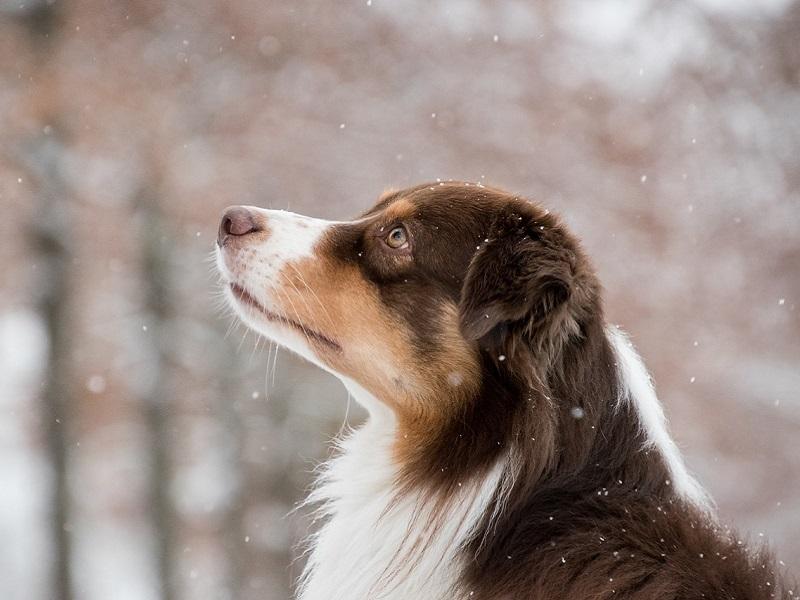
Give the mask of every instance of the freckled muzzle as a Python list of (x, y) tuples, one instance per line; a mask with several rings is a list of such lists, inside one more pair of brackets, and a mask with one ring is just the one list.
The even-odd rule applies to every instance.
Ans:
[(227, 294), (231, 304), (240, 316), (251, 328), (310, 359), (319, 353), (342, 352), (341, 346), (329, 333), (328, 323), (320, 323), (320, 314), (326, 310), (313, 294), (313, 288), (303, 275), (304, 263), (320, 261), (314, 249), (332, 223), (280, 210), (269, 210), (251, 206), (231, 206), (224, 211), (219, 224), (217, 243), (218, 267), (226, 282)]
[[(420, 334), (417, 293), (410, 292), (397, 274), (413, 265), (408, 230), (402, 227), (404, 239), (388, 240), (379, 234), (399, 231), (398, 222), (409, 218), (411, 205), (403, 202), (377, 214), (348, 222), (326, 221), (284, 211), (245, 206), (229, 207), (223, 214), (219, 228), (217, 255), (219, 266), (227, 285), (226, 296), (243, 321), (254, 330), (344, 379), (358, 384), (377, 399), (413, 420), (441, 395), (463, 397), (474, 389), (478, 367), (473, 347), (459, 335), (457, 307), (445, 298), (431, 299), (426, 306), (438, 315), (428, 320), (429, 329)], [(419, 336), (425, 336), (425, 353), (420, 352)]]
[(259, 289), (275, 282), (278, 274), (292, 269), (299, 261), (314, 257), (314, 248), (332, 223), (280, 210), (271, 210), (250, 206), (231, 206), (224, 211), (219, 224), (217, 240), (218, 252), (227, 268), (220, 269), (231, 281), (240, 285), (261, 302), (264, 298)]

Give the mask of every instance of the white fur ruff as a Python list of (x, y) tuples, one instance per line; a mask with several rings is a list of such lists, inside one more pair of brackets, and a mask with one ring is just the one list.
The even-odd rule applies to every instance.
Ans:
[[(299, 595), (300, 600), (450, 600), (463, 565), (460, 550), (486, 509), (498, 485), (501, 472), (499, 464), (483, 481), (464, 482), (457, 495), (448, 501), (438, 527), (430, 526), (431, 506), (417, 491), (396, 499), (394, 495), (397, 473), (391, 446), (394, 435), (394, 420), (387, 414), (373, 415), (366, 425), (341, 442), (341, 454), (327, 464), (318, 488), (309, 496), (308, 503), (319, 505), (319, 515), (328, 519), (311, 540), (312, 549), (301, 583)], [(365, 406), (373, 405), (374, 399), (358, 397)]]

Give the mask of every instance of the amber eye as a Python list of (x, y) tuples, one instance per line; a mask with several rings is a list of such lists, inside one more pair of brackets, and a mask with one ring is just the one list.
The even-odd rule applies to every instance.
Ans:
[(408, 235), (404, 226), (397, 226), (391, 230), (386, 238), (386, 242), (388, 246), (394, 249), (402, 249), (408, 245)]

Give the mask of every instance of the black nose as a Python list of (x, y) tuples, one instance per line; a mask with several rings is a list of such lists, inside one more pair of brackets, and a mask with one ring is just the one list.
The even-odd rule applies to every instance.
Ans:
[(221, 247), (229, 236), (243, 236), (260, 230), (254, 215), (249, 209), (239, 206), (236, 206), (226, 209), (221, 220), (219, 228), (217, 242)]

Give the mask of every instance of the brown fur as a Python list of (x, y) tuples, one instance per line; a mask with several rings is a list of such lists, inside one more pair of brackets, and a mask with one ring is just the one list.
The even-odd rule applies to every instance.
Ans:
[[(359, 382), (398, 414), (397, 460), (401, 466), (399, 493), (421, 489), (442, 508), (460, 482), (482, 478), (501, 459), (507, 460), (509, 489), (495, 497), (491, 509), (463, 549), (467, 566), (454, 596), (491, 600), (520, 599), (787, 599), (793, 596), (765, 550), (747, 550), (736, 534), (720, 527), (713, 517), (676, 494), (663, 458), (649, 447), (633, 405), (620, 386), (615, 357), (606, 335), (599, 282), (579, 243), (558, 218), (536, 204), (498, 190), (462, 183), (443, 183), (386, 193), (360, 220), (336, 226), (316, 251), (318, 256), (284, 273), (283, 295), (302, 322), (337, 341), (342, 352), (319, 346), (318, 353), (333, 368)], [(405, 252), (388, 249), (381, 236), (399, 223), (408, 229), (411, 245)]]

